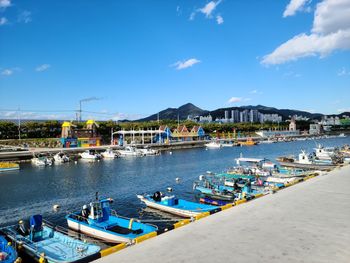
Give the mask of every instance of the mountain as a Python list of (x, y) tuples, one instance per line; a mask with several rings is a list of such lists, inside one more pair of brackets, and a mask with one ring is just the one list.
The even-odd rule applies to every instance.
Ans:
[[(211, 111), (201, 109), (191, 103), (188, 103), (183, 105), (178, 108), (168, 108), (164, 110), (145, 118), (136, 121), (154, 121), (158, 119), (158, 113), (159, 115), (159, 119), (166, 119), (175, 120), (179, 117), (180, 120), (184, 120), (187, 119), (188, 115), (195, 116), (205, 116), (209, 114), (212, 116), (213, 120), (217, 118), (223, 118), (225, 114), (225, 111), (229, 111), (229, 117), (231, 114), (231, 110), (237, 110), (241, 111), (246, 110), (257, 110), (262, 113), (267, 114), (278, 114), (282, 116), (283, 120), (290, 119), (290, 116), (297, 115), (306, 117), (312, 119), (316, 119), (320, 120), (325, 115), (320, 113), (312, 113), (305, 111), (296, 110), (290, 109), (278, 109), (273, 107), (269, 107), (261, 105), (255, 105), (257, 106), (250, 105), (246, 106), (236, 107), (221, 108)], [(350, 112), (345, 112), (340, 114), (328, 115), (326, 116), (336, 116), (340, 117), (344, 115), (350, 116)]]
[(154, 121), (158, 119), (158, 113), (159, 115), (159, 119), (168, 119), (175, 120), (179, 117), (180, 121), (181, 120), (187, 119), (188, 115), (197, 116), (202, 115), (206, 115), (210, 112), (209, 111), (203, 110), (196, 106), (191, 103), (188, 103), (183, 105), (178, 108), (168, 108), (164, 110), (145, 118), (138, 120), (139, 121)]

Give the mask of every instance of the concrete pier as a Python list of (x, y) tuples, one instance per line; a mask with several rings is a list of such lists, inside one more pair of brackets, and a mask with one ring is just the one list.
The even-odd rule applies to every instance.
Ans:
[(218, 213), (161, 235), (98, 260), (97, 263), (128, 262), (232, 262), (342, 262), (350, 262), (350, 165), (322, 175), (280, 191)]

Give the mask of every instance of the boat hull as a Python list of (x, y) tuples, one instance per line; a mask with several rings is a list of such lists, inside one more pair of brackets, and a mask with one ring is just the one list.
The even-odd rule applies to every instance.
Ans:
[(293, 162), (279, 162), (279, 163), (282, 167), (286, 167), (299, 168), (313, 170), (320, 170), (322, 171), (332, 169), (336, 167), (336, 165), (330, 165), (326, 164), (322, 165), (312, 164), (305, 164)]
[[(192, 202), (181, 200), (182, 204), (184, 202), (189, 205), (193, 206), (194, 209), (190, 210), (187, 210), (175, 207), (165, 205), (159, 202), (154, 202), (143, 196), (139, 195), (137, 197), (149, 207), (169, 213), (183, 217), (187, 217), (188, 218), (194, 217), (204, 212), (208, 211), (209, 207), (204, 209), (204, 207), (199, 204)], [(198, 211), (193, 211), (197, 208)]]
[(67, 218), (68, 227), (74, 230), (88, 235), (99, 239), (114, 243), (129, 243), (133, 240), (132, 239), (120, 236), (113, 233), (104, 231), (81, 223), (75, 220), (73, 220), (69, 218)]

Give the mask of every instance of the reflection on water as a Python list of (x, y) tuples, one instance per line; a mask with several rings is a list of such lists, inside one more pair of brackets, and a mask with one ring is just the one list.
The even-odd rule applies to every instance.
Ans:
[[(220, 172), (233, 165), (235, 160), (241, 153), (246, 157), (265, 157), (271, 159), (281, 155), (298, 154), (301, 149), (311, 151), (315, 146), (315, 141), (299, 141), (286, 143), (264, 144), (252, 147), (230, 147), (219, 149), (196, 149), (173, 151), (173, 155), (166, 151), (159, 156), (154, 156), (134, 158), (123, 158), (112, 160), (102, 160), (98, 162), (85, 162), (81, 161), (47, 167), (34, 167), (29, 163), (20, 165), (22, 170), (0, 174), (0, 225), (12, 224), (21, 218), (26, 218), (33, 214), (43, 214), (46, 219), (60, 225), (66, 226), (64, 217), (67, 211), (80, 210), (83, 204), (93, 199), (97, 190), (101, 196), (112, 197), (115, 201), (112, 206), (120, 214), (124, 216), (147, 219), (163, 218), (174, 219), (171, 215), (160, 214), (152, 210), (145, 209), (137, 198), (135, 194), (152, 193), (159, 190), (165, 192), (167, 187), (171, 187), (175, 195), (188, 200), (196, 200), (192, 187), (193, 181), (197, 179), (200, 174), (209, 171)], [(338, 146), (350, 143), (350, 137), (344, 138), (325, 139), (316, 141), (328, 146)], [(52, 208), (56, 203), (62, 207), (58, 212), (54, 212)], [(175, 178), (181, 178), (177, 183)]]

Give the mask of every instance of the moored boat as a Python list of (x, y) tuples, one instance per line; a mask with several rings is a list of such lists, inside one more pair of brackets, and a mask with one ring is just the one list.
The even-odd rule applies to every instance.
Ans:
[(255, 141), (251, 138), (247, 138), (247, 140), (245, 141), (240, 142), (240, 145), (247, 146), (253, 146), (258, 144), (259, 143)]
[(40, 157), (35, 157), (31, 159), (32, 164), (36, 166), (51, 166), (52, 164), (52, 160), (49, 158), (45, 156), (38, 156)]
[(221, 142), (216, 141), (212, 141), (210, 142), (205, 144), (205, 146), (209, 149), (217, 149), (222, 147), (223, 146), (219, 143)]
[(96, 245), (84, 242), (69, 236), (59, 231), (48, 223), (43, 221), (41, 215), (35, 215), (30, 217), (29, 224), (25, 221), (21, 220), (18, 225), (11, 226), (3, 228), (2, 230), (16, 245), (20, 245), (27, 254), (40, 262), (57, 263), (80, 262), (87, 262), (99, 258), (100, 247)]
[(55, 164), (65, 163), (70, 161), (70, 159), (65, 153), (61, 152), (58, 153), (53, 156)]
[(16, 250), (11, 245), (5, 238), (4, 236), (0, 235), (0, 262), (3, 263), (12, 263), (19, 262), (19, 259), (17, 262), (17, 255), (18, 257)]
[(94, 150), (87, 150), (82, 153), (80, 153), (80, 155), (82, 159), (91, 160), (97, 160), (101, 159), (101, 155), (99, 154)]
[(19, 164), (10, 162), (0, 162), (0, 172), (4, 172), (9, 171), (19, 170), (20, 169)]
[(125, 157), (133, 156), (135, 157), (140, 156), (144, 156), (144, 154), (135, 147), (133, 146), (126, 146), (124, 150), (118, 150), (117, 152), (120, 156)]
[(147, 194), (143, 195), (137, 195), (138, 198), (149, 207), (180, 216), (185, 217), (193, 217), (201, 213), (210, 211), (216, 209), (214, 206), (208, 205), (192, 202), (182, 199), (176, 198), (174, 195), (170, 196), (164, 196), (159, 192), (155, 192), (152, 196)]
[(138, 148), (137, 150), (143, 154), (143, 155), (148, 156), (155, 155), (159, 155), (160, 153), (160, 151), (158, 150), (153, 149), (149, 147), (144, 147), (146, 148)]
[(132, 218), (128, 218), (117, 215), (115, 211), (110, 208), (110, 204), (114, 201), (110, 198), (97, 200), (88, 205), (84, 205), (82, 211), (68, 214), (66, 217), (68, 225), (71, 229), (84, 233), (93, 237), (114, 243), (133, 243), (136, 238), (137, 238), (155, 231), (158, 229), (156, 226), (142, 223)]
[(316, 170), (328, 170), (336, 167), (336, 163), (335, 165), (332, 160), (321, 160), (312, 155), (306, 153), (305, 151), (300, 151), (302, 152), (298, 155), (298, 159), (289, 157), (288, 158), (284, 157), (279, 157), (276, 159), (282, 167), (288, 167), (305, 169)]
[(113, 159), (117, 157), (117, 154), (110, 148), (107, 149), (103, 152), (100, 154), (104, 157), (102, 158), (106, 158)]

